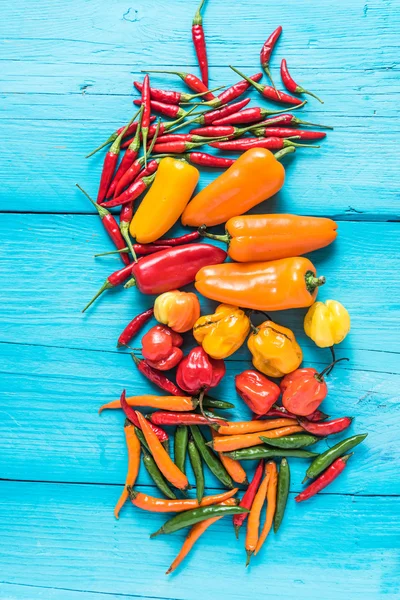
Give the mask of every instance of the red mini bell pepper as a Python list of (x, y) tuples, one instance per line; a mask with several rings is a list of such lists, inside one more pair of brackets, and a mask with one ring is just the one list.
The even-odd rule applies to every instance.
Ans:
[(271, 381), (265, 376), (255, 370), (247, 370), (235, 376), (235, 386), (238, 393), (243, 400), (256, 415), (263, 415), (269, 411), (279, 398), (281, 391), (278, 385)]
[(142, 338), (142, 353), (147, 362), (147, 364), (154, 368), (162, 371), (171, 369), (179, 363), (183, 356), (182, 350), (179, 349), (183, 342), (183, 337), (164, 325), (156, 325), (149, 330)]

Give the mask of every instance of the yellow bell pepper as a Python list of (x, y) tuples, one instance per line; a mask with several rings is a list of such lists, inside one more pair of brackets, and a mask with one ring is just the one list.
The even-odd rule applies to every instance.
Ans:
[(216, 309), (214, 314), (200, 317), (194, 325), (193, 330), (194, 337), (208, 355), (215, 359), (225, 359), (231, 355), (242, 346), (250, 330), (250, 321), (244, 311), (237, 307), (225, 304), (220, 304)]
[(131, 222), (129, 230), (132, 237), (139, 243), (147, 244), (156, 241), (163, 235), (176, 223), (189, 201), (197, 184), (199, 177), (199, 170), (186, 162), (169, 157), (165, 157), (160, 161), (154, 182), (139, 206)]
[(160, 323), (167, 325), (174, 331), (180, 333), (189, 331), (200, 316), (200, 305), (196, 294), (177, 290), (173, 290), (159, 295), (156, 299), (154, 305), (154, 317)]
[(302, 361), (302, 350), (297, 342), (293, 332), (287, 328), (268, 320), (255, 328), (253, 333), (248, 340), (248, 347), (253, 357), (252, 361), (255, 368), (266, 375), (272, 377), (280, 377), (297, 369), (300, 365)]
[(311, 306), (306, 315), (304, 321), (304, 328), (306, 335), (312, 339), (318, 347), (325, 348), (338, 344), (344, 340), (350, 330), (350, 317), (348, 311), (339, 301), (327, 300), (325, 303), (321, 302), (316, 302)]

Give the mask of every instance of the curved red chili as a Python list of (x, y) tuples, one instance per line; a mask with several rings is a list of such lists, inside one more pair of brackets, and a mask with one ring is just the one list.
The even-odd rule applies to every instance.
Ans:
[[(172, 118), (186, 118), (189, 113), (177, 105), (173, 104), (168, 104), (164, 102), (152, 100), (150, 102), (151, 109), (152, 111), (160, 113), (165, 116)], [(141, 105), (142, 101), (138, 99), (133, 101), (135, 105)]]
[(325, 488), (337, 478), (344, 470), (351, 455), (351, 454), (336, 459), (315, 481), (314, 481), (303, 491), (295, 497), (295, 501), (299, 503), (308, 499), (315, 495), (320, 491)]
[(354, 418), (350, 417), (344, 417), (335, 419), (330, 421), (320, 422), (310, 422), (307, 417), (303, 418), (298, 418), (299, 423), (306, 431), (315, 435), (322, 436), (326, 436), (336, 434), (341, 432), (348, 428), (351, 424)]
[[(199, 239), (202, 237), (198, 231), (194, 231), (192, 232), (178, 237), (172, 238), (160, 238), (156, 244), (134, 244), (134, 249), (137, 254), (150, 254), (157, 251), (167, 249), (172, 246), (177, 246), (184, 245)], [(118, 251), (105, 252), (107, 253), (96, 254), (95, 257), (98, 257), (117, 253)], [(130, 250), (126, 247), (122, 249), (121, 248), (121, 252), (126, 253)], [(147, 252), (147, 249), (151, 249), (151, 251)], [(228, 159), (221, 159), (224, 160), (230, 160)]]
[[(194, 99), (200, 97), (207, 95), (209, 93), (208, 91), (195, 94), (189, 94), (182, 92), (173, 91), (150, 88), (150, 92), (151, 100), (154, 100), (171, 104), (178, 104), (186, 102), (189, 102)], [(133, 83), (138, 91), (142, 92), (143, 86), (142, 82), (134, 81)]]
[[(259, 462), (254, 474), (253, 478), (248, 487), (239, 504), (239, 506), (245, 508), (250, 509), (253, 503), (256, 494), (260, 485), (264, 470), (264, 462), (262, 458)], [(233, 517), (233, 523), (237, 539), (239, 532), (241, 526), (242, 526), (248, 515), (248, 513), (242, 513)]]
[(207, 56), (205, 36), (203, 27), (201, 11), (205, 0), (201, 0), (192, 22), (192, 38), (198, 62), (201, 74), (202, 81), (207, 88), (208, 86), (208, 60)]
[[(109, 137), (106, 141), (87, 155), (86, 158), (90, 157), (106, 146), (115, 141), (119, 134), (124, 130), (126, 126), (122, 126), (112, 134)], [(123, 138), (133, 135), (136, 131), (138, 126), (138, 122), (134, 122), (128, 125), (128, 127), (123, 135)], [(125, 148), (129, 144), (131, 140), (129, 140), (128, 143), (126, 142), (121, 145), (121, 148)], [(154, 115), (150, 119), (151, 122), (155, 120)]]
[(135, 316), (130, 322), (124, 329), (120, 335), (118, 339), (117, 347), (126, 346), (132, 339), (143, 327), (154, 314), (154, 310), (155, 309), (151, 308)]
[(124, 240), (127, 245), (132, 256), (135, 262), (137, 261), (137, 256), (130, 237), (129, 230), (129, 226), (133, 216), (133, 212), (134, 202), (130, 202), (122, 206), (120, 212), (120, 222), (119, 226), (120, 232)]
[[(129, 406), (126, 400), (126, 392), (124, 389), (120, 398), (121, 407), (125, 415), (136, 427), (141, 428), (139, 421), (137, 417), (136, 412), (133, 408)], [(166, 432), (161, 428), (151, 423), (150, 422), (150, 427), (157, 436), (160, 442), (166, 442), (169, 438)]]
[(222, 150), (237, 151), (244, 151), (253, 148), (266, 148), (272, 150), (279, 150), (299, 147), (303, 148), (304, 147), (318, 149), (320, 146), (301, 144), (297, 143), (285, 138), (272, 137), (266, 138), (252, 138), (248, 138), (231, 140), (214, 142), (210, 141), (209, 145)]
[(295, 136), (302, 140), (318, 140), (322, 139), (326, 137), (326, 132), (317, 131), (299, 130), (290, 128), (278, 127), (262, 127), (260, 128), (253, 129), (256, 136), (265, 137), (278, 137), (287, 138)]
[(277, 90), (273, 88), (275, 87), (261, 85), (255, 81), (242, 73), (237, 69), (230, 65), (230, 68), (235, 71), (238, 75), (242, 77), (251, 85), (256, 88), (259, 93), (264, 97), (276, 102), (289, 104), (294, 105), (298, 105), (303, 104), (303, 101), (299, 99)]
[(140, 172), (135, 179), (135, 183), (136, 182), (144, 177), (147, 177), (155, 173), (156, 173), (157, 170), (161, 159), (152, 159), (149, 163), (148, 161), (147, 167)]
[(208, 106), (219, 107), (223, 104), (226, 104), (239, 97), (249, 88), (252, 83), (258, 82), (262, 77), (262, 73), (257, 73), (249, 78), (240, 81), (228, 88), (222, 92), (213, 100), (207, 102)]
[(141, 195), (151, 184), (154, 180), (155, 174), (154, 174), (147, 177), (136, 180), (123, 192), (118, 196), (102, 204), (108, 208), (115, 207), (124, 204), (129, 203), (133, 201)]
[(131, 263), (121, 269), (116, 271), (109, 275), (100, 289), (82, 311), (85, 312), (94, 301), (106, 290), (111, 289), (120, 285), (126, 281), (130, 276), (132, 272), (132, 266), (136, 263)]
[(203, 83), (201, 79), (194, 75), (190, 73), (180, 71), (160, 70), (151, 70), (147, 73), (163, 73), (172, 74), (176, 75), (182, 79), (191, 90), (198, 92), (208, 92), (203, 96), (205, 100), (212, 100), (216, 97), (208, 90), (208, 86)]
[(221, 425), (225, 423), (225, 421), (221, 419), (204, 416), (198, 413), (183, 412), (157, 411), (151, 414), (148, 418), (153, 424), (160, 425), (171, 426), (180, 424), (189, 426), (192, 425), (204, 425), (209, 426), (214, 422)]
[(187, 234), (185, 234), (179, 237), (171, 238), (162, 238), (157, 242), (163, 245), (170, 246), (177, 246), (190, 243), (201, 238), (200, 232), (196, 231), (192, 232)]
[(156, 385), (161, 389), (167, 392), (171, 395), (180, 396), (186, 396), (186, 393), (179, 389), (175, 384), (159, 371), (153, 368), (144, 360), (139, 359), (132, 353), (131, 355), (134, 362), (140, 372), (150, 381)]
[[(264, 109), (260, 107), (252, 107), (247, 109), (234, 113), (221, 119), (218, 119), (214, 121), (213, 125), (239, 125), (252, 124), (262, 120), (269, 116), (277, 115), (270, 119), (267, 119), (265, 122), (257, 124), (261, 127), (268, 124), (274, 125), (275, 124), (282, 124), (281, 113), (288, 109), (276, 110)], [(299, 108), (304, 104), (302, 104), (295, 107), (293, 110)]]
[[(268, 412), (260, 417), (280, 417), (284, 416), (290, 418), (297, 419), (296, 415), (288, 411), (283, 407), (278, 406), (274, 405)], [(318, 409), (315, 410), (315, 411), (306, 417), (307, 421), (316, 422), (322, 421), (330, 417)]]
[(272, 84), (274, 89), (276, 90), (275, 84), (271, 75), (269, 65), (272, 52), (282, 32), (282, 27), (278, 26), (267, 39), (264, 44), (261, 50), (260, 55), (260, 59), (261, 65), (265, 72), (269, 78)]
[[(169, 154), (171, 153), (176, 154), (186, 153), (194, 148), (210, 143), (210, 138), (206, 138), (200, 142), (191, 142), (181, 141), (162, 143), (156, 143), (154, 147), (154, 152), (158, 153)], [(216, 138), (219, 139), (226, 139), (224, 138)]]
[(180, 155), (186, 160), (192, 164), (194, 164), (211, 168), (228, 168), (234, 164), (235, 160), (231, 159), (200, 152), (189, 152), (191, 153)]
[(143, 85), (141, 103), (143, 107), (141, 127), (142, 138), (142, 142), (144, 154), (144, 163), (147, 167), (147, 140), (149, 129), (150, 123), (151, 109), (150, 86), (150, 80), (148, 75), (146, 74), (144, 78)]
[(291, 76), (288, 69), (286, 59), (282, 59), (281, 64), (281, 69), (280, 67), (282, 81), (284, 85), (287, 90), (293, 93), (302, 94), (307, 94), (313, 97), (323, 104), (324, 102), (317, 96), (313, 93), (305, 89), (297, 84)]
[[(305, 121), (300, 119), (294, 115), (288, 113), (284, 113), (270, 119), (266, 119), (265, 122), (259, 123), (259, 126), (269, 126), (269, 124), (276, 125), (307, 125), (324, 129), (334, 130), (333, 126), (328, 126)], [(300, 105), (292, 109), (293, 110), (302, 107)]]
[(228, 116), (234, 113), (241, 111), (250, 102), (250, 98), (245, 98), (238, 102), (223, 107), (208, 111), (198, 116), (188, 123), (193, 122), (198, 123), (202, 125), (209, 125), (216, 121)]

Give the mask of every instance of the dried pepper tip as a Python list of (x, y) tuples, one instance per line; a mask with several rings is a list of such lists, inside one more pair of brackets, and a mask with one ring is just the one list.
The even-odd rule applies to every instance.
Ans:
[(83, 314), (100, 295), (105, 291), (114, 287), (109, 281), (107, 278), (105, 282), (99, 290), (85, 307), (82, 311)]
[(234, 529), (236, 538), (238, 541), (239, 537), (240, 526), (236, 525), (234, 525)]
[(246, 561), (246, 565), (245, 563), (246, 568), (248, 567), (250, 563), (251, 557), (253, 553), (252, 551), (247, 550), (246, 552), (247, 556)]

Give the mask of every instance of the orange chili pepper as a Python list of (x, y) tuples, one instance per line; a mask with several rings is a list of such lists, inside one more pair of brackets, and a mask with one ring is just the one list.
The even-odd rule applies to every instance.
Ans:
[(267, 214), (263, 215), (246, 215), (234, 217), (228, 220), (225, 226), (226, 235), (216, 235), (200, 230), (201, 235), (224, 242), (228, 245), (228, 254), (234, 261), (243, 262), (269, 261), (301, 255), (324, 247), (332, 243), (337, 238), (337, 225), (333, 220), (326, 218), (302, 216), (287, 214)]
[(266, 466), (266, 471), (269, 475), (269, 478), (267, 492), (267, 500), (266, 519), (260, 536), (259, 537), (256, 547), (254, 551), (254, 556), (258, 553), (266, 539), (270, 531), (272, 526), (276, 508), (277, 496), (277, 470), (276, 465), (273, 461), (269, 461)]
[[(255, 148), (247, 151), (240, 156), (231, 167), (224, 172), (205, 188), (198, 193), (187, 206), (182, 215), (182, 224), (198, 227), (204, 225), (211, 226), (224, 223), (230, 218), (246, 212), (251, 208), (274, 195), (282, 188), (285, 177), (285, 169), (269, 150), (262, 148)], [(237, 306), (243, 306), (234, 302), (228, 302)]]
[(238, 492), (238, 488), (233, 489), (219, 494), (204, 497), (200, 503), (198, 503), (197, 499), (189, 499), (189, 498), (173, 500), (169, 499), (158, 498), (130, 489), (130, 498), (133, 504), (137, 507), (147, 511), (159, 513), (180, 512), (197, 508), (200, 506), (209, 506), (221, 503), (233, 497)]
[(179, 489), (184, 490), (188, 489), (189, 483), (185, 474), (181, 472), (179, 468), (174, 463), (145, 418), (140, 412), (136, 411), (140, 426), (155, 462), (166, 479), (174, 486)]
[(196, 289), (205, 297), (228, 304), (256, 310), (271, 311), (307, 307), (314, 303), (319, 286), (326, 282), (324, 277), (316, 277), (316, 270), (313, 264), (308, 259), (301, 257), (294, 257), (269, 262), (247, 263), (229, 263), (204, 267), (197, 272), (195, 285)]
[(227, 422), (221, 425), (215, 425), (219, 435), (241, 435), (250, 433), (254, 433), (266, 430), (271, 430), (293, 425), (298, 425), (297, 419), (281, 418), (266, 421), (260, 420), (232, 422)]
[(248, 519), (246, 535), (245, 548), (247, 554), (246, 567), (249, 565), (251, 557), (257, 546), (259, 535), (260, 516), (267, 492), (269, 480), (269, 473), (265, 467), (265, 477), (260, 485), (253, 501)]
[[(138, 407), (148, 407), (163, 410), (168, 410), (176, 412), (186, 412), (194, 410), (198, 406), (198, 401), (188, 396), (167, 396), (145, 395), (140, 396), (127, 397), (126, 400), (129, 406)], [(99, 409), (99, 415), (103, 410), (110, 409), (116, 409), (121, 408), (120, 400), (116, 400), (103, 405)]]
[(262, 445), (263, 443), (260, 438), (262, 436), (271, 439), (275, 439), (304, 431), (302, 427), (297, 425), (290, 426), (284, 427), (272, 430), (267, 430), (264, 432), (244, 434), (245, 435), (236, 435), (216, 437), (213, 441), (207, 444), (212, 445), (213, 449), (218, 452), (228, 452), (239, 449), (252, 447), (258, 445)]
[[(203, 533), (214, 523), (224, 517), (220, 516), (207, 519), (194, 525), (190, 530), (177, 556), (169, 568), (166, 572), (166, 574), (169, 574), (175, 570), (182, 561), (188, 554), (196, 542)], [(219, 504), (226, 505), (234, 505), (235, 503), (234, 499), (230, 499), (224, 502), (220, 502)]]
[[(244, 485), (248, 485), (248, 481), (246, 472), (241, 465), (240, 462), (227, 456), (222, 453), (218, 453), (219, 459), (234, 482)], [(210, 428), (213, 440), (217, 434), (213, 428)]]
[(130, 421), (126, 420), (124, 427), (125, 436), (128, 453), (128, 469), (124, 489), (114, 509), (114, 515), (118, 520), (120, 510), (128, 498), (128, 486), (133, 486), (136, 480), (139, 471), (141, 446), (135, 432), (135, 427)]

